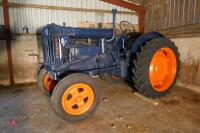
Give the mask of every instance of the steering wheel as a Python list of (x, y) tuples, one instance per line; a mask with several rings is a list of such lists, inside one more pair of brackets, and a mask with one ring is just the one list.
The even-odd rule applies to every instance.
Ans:
[(126, 33), (127, 31), (131, 32), (135, 32), (135, 28), (134, 27), (130, 22), (126, 21), (121, 21), (119, 25), (121, 31)]

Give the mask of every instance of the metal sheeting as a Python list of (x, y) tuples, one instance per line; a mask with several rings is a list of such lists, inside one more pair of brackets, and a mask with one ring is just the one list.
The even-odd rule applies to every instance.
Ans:
[[(61, 11), (45, 9), (39, 9), (19, 8), (12, 8), (10, 10), (9, 8), (10, 18), (11, 29), (13, 33), (16, 33), (23, 32), (22, 29), (25, 26), (29, 27), (29, 32), (34, 32), (40, 27), (50, 23), (54, 23), (56, 24), (63, 25), (63, 22), (67, 23), (66, 24), (66, 26), (77, 26), (77, 23), (80, 22), (92, 22), (97, 23), (101, 22), (106, 23), (111, 23), (112, 21), (112, 14), (102, 13), (95, 13), (68, 11)], [(117, 17), (117, 23), (118, 23), (123, 20), (125, 20), (129, 21), (134, 24), (137, 24), (137, 16), (133, 15), (118, 14)]]
[[(45, 26), (46, 24), (53, 23), (61, 25), (64, 23), (68, 26), (74, 26), (74, 27), (78, 26), (78, 22), (85, 22), (100, 23), (98, 22), (107, 23), (111, 23), (112, 21), (112, 14), (110, 13), (85, 12), (77, 11), (56, 10), (46, 9), (30, 8), (25, 7), (21, 8), (9, 8), (10, 18), (11, 29), (12, 33), (23, 33), (23, 27), (27, 26), (29, 29), (29, 33), (35, 33), (38, 29), (39, 28)], [(112, 10), (110, 9), (114, 8), (118, 9), (118, 11), (132, 11), (127, 9), (113, 5), (97, 0), (9, 0), (9, 2), (14, 3), (32, 4), (41, 5), (57, 6), (81, 8), (93, 9)], [(138, 17), (137, 15), (127, 14), (118, 14), (117, 17), (117, 23), (121, 22), (119, 21), (125, 20), (129, 21), (134, 24), (138, 24)]]
[(0, 25), (3, 25), (4, 23), (3, 13), (3, 9), (1, 5), (0, 8)]
[(63, 6), (70, 7), (85, 8), (102, 9), (109, 9), (116, 8), (120, 10), (127, 11), (131, 11), (129, 10), (124, 8), (118, 7), (114, 5), (103, 2), (99, 0), (8, 0), (9, 2), (14, 3), (32, 4), (48, 5), (53, 6)]

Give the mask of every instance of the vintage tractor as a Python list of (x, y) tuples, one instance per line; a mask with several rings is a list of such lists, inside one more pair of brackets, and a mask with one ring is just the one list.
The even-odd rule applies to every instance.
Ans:
[[(92, 77), (95, 76), (105, 77), (109, 78), (116, 77), (126, 81), (141, 94), (147, 97), (155, 98), (159, 98), (168, 94), (173, 87), (176, 80), (179, 67), (179, 55), (178, 50), (174, 43), (159, 33), (153, 32), (143, 34), (135, 31), (135, 30), (131, 23), (124, 21), (120, 22), (120, 28), (122, 32), (118, 35), (116, 35), (116, 28), (115, 24), (117, 9), (112, 9), (113, 17), (113, 29), (95, 28), (76, 28), (54, 25), (56, 24), (50, 24), (43, 28), (43, 37), (44, 67), (41, 68), (38, 75), (38, 85), (45, 93), (50, 94), (52, 107), (56, 113), (64, 119), (68, 121), (74, 122), (83, 120), (89, 117), (96, 109), (100, 100), (100, 91)], [(131, 31), (125, 27), (127, 26), (132, 27)]]

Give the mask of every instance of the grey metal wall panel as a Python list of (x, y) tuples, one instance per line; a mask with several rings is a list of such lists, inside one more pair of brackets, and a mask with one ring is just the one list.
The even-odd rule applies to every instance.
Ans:
[(32, 4), (46, 5), (55, 6), (63, 6), (70, 7), (87, 8), (104, 9), (106, 9), (117, 8), (118, 10), (129, 11), (128, 9), (117, 6), (103, 2), (99, 0), (8, 0), (9, 2), (14, 3)]
[[(66, 11), (61, 11), (45, 9), (37, 9), (19, 8), (10, 8), (9, 10), (10, 14), (10, 18), (11, 28), (12, 32), (15, 33), (23, 32), (23, 30), (22, 30), (24, 26), (28, 26), (29, 28), (29, 32), (36, 32), (36, 30), (42, 26), (43, 26), (50, 23), (55, 23), (61, 25), (65, 22), (67, 26), (77, 26), (77, 23), (80, 22), (92, 22), (96, 23), (100, 22), (107, 23), (111, 23), (112, 21), (112, 14), (102, 13), (88, 13), (84, 12)], [(125, 20), (129, 21), (134, 24), (137, 24), (138, 17), (134, 15), (118, 14), (117, 19), (117, 23), (118, 23), (123, 20)]]
[(1, 5), (0, 8), (0, 25), (3, 25), (4, 23), (3, 13), (3, 9)]
[[(112, 14), (105, 13), (85, 12), (75, 11), (57, 10), (29, 8), (9, 8), (10, 18), (11, 29), (12, 33), (23, 33), (23, 27), (27, 26), (29, 28), (29, 32), (31, 33), (35, 33), (38, 29), (50, 23), (55, 23), (63, 26), (63, 22), (66, 23), (66, 26), (77, 26), (78, 22), (85, 22), (100, 23), (98, 22), (107, 23), (111, 23), (112, 21)], [(120, 11), (132, 11), (130, 10), (113, 5), (97, 0), (9, 0), (9, 2), (14, 3), (20, 3), (31, 4), (44, 5), (68, 7), (83, 8), (94, 9), (111, 10), (112, 8), (116, 8)], [(125, 20), (129, 21), (134, 24), (138, 24), (138, 17), (137, 15), (127, 14), (118, 14), (117, 17), (117, 23), (118, 23), (123, 20)], [(32, 37), (25, 37), (25, 40), (29, 39), (27, 40), (34, 38)], [(22, 36), (20, 38), (23, 40)]]

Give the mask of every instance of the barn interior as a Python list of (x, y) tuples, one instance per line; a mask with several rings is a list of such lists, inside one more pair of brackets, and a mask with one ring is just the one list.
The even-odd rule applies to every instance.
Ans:
[[(157, 132), (162, 133), (196, 133), (200, 132), (200, 56), (200, 0), (83, 0), (0, 0), (0, 132), (42, 132), (93, 133), (153, 133)], [(53, 23), (65, 27), (77, 27), (85, 29), (113, 29), (113, 18), (112, 9), (117, 9), (115, 31), (116, 36), (123, 34), (120, 22), (127, 21), (132, 25), (127, 27), (127, 31), (133, 27), (134, 31), (143, 35), (154, 32), (161, 34), (175, 44), (179, 54), (180, 64), (177, 64), (176, 73), (177, 78), (174, 82), (169, 94), (156, 97), (148, 97), (144, 95), (133, 84), (132, 86), (118, 77), (112, 76), (112, 81), (104, 77), (97, 75), (90, 76), (99, 88), (99, 104), (95, 112), (89, 118), (76, 122), (70, 122), (58, 115), (55, 108), (52, 109), (52, 92), (47, 94), (43, 92), (38, 84), (39, 82), (44, 83), (38, 77), (40, 70), (44, 68), (49, 71), (46, 67), (45, 60), (46, 56), (43, 51), (43, 36), (42, 29), (49, 24)], [(174, 63), (168, 63), (168, 67)], [(88, 43), (94, 40), (87, 40)], [(160, 70), (165, 71), (166, 69)]]

